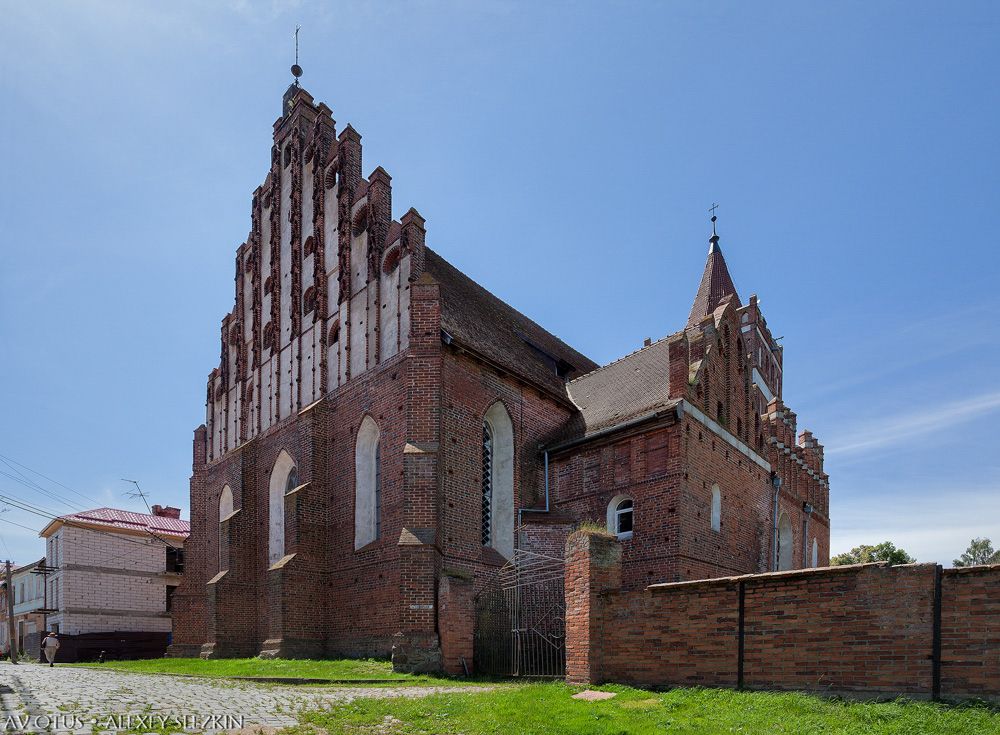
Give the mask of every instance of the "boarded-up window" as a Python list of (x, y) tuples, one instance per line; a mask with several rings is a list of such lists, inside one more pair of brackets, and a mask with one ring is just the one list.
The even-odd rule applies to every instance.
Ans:
[(622, 484), (630, 481), (631, 442), (624, 442), (615, 446), (614, 451), (614, 457), (615, 479), (616, 484)]
[(668, 433), (665, 431), (659, 431), (646, 437), (646, 464), (648, 477), (664, 473), (667, 469), (668, 449)]
[(599, 452), (592, 452), (584, 457), (584, 485), (583, 489), (584, 493), (600, 489), (600, 480), (601, 460)]

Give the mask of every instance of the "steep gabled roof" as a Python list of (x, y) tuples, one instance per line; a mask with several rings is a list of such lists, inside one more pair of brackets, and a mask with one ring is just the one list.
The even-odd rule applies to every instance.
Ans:
[(670, 398), (669, 373), (669, 343), (671, 338), (667, 337), (568, 383), (570, 396), (581, 412), (583, 426), (576, 429), (585, 437), (604, 429), (672, 407), (679, 402)]
[(702, 278), (691, 309), (688, 321), (688, 327), (697, 324), (705, 317), (714, 311), (717, 306), (728, 296), (733, 296), (734, 304), (739, 309), (741, 303), (721, 250), (718, 236), (714, 234), (710, 240), (710, 246), (708, 256)]
[(524, 377), (561, 395), (566, 396), (565, 380), (595, 369), (597, 364), (488, 291), (456, 268), (431, 249), (426, 248), (425, 271), (438, 282), (440, 287), (442, 328), (460, 344), (471, 349), (513, 373)]
[(143, 532), (160, 535), (167, 535), (186, 538), (190, 533), (190, 523), (179, 519), (104, 507), (61, 516), (53, 520), (40, 534), (45, 536), (49, 526), (60, 521), (108, 527), (109, 530), (114, 529), (137, 532)]

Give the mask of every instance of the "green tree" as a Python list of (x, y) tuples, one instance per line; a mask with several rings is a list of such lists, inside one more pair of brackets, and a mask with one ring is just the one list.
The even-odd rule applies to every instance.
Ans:
[(844, 565), (877, 562), (888, 562), (894, 565), (915, 563), (915, 559), (902, 549), (897, 547), (889, 540), (876, 545), (862, 545), (855, 547), (849, 551), (832, 557), (830, 561), (831, 565)]
[(1000, 564), (1000, 551), (994, 550), (991, 540), (988, 538), (977, 538), (971, 541), (969, 546), (959, 559), (955, 559), (953, 563), (955, 567), (962, 567), (991, 564)]

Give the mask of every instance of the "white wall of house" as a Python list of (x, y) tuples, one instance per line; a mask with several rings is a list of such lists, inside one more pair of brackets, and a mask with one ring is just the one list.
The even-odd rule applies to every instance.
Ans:
[[(64, 525), (48, 539), (49, 543), (56, 541), (59, 549), (59, 570), (49, 577), (49, 606), (59, 611), (48, 617), (50, 627), (57, 625), (60, 632), (70, 634), (118, 631), (140, 631), (171, 632), (171, 618), (166, 609), (167, 586), (180, 584), (180, 576), (166, 573), (166, 548), (163, 542), (149, 536), (129, 535)], [(164, 536), (173, 546), (182, 546), (182, 540)]]

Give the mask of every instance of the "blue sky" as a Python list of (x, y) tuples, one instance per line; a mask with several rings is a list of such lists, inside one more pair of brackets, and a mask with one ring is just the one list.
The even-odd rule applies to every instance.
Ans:
[[(140, 509), (120, 478), (137, 479), (155, 502), (187, 505), (192, 430), (203, 420), (206, 374), (218, 363), (218, 323), (233, 303), (233, 254), (249, 229), (250, 196), (268, 168), (271, 128), (290, 77), (293, 27), (301, 23), (303, 85), (364, 136), (366, 174), (380, 163), (392, 174), (396, 217), (413, 204), (428, 220), (428, 243), (480, 282), (602, 364), (683, 326), (708, 248), (708, 206), (718, 201), (722, 246), (743, 299), (757, 292), (773, 331), (785, 344), (785, 400), (828, 449), (834, 552), (891, 538), (923, 561), (951, 561), (978, 534), (1000, 541), (1000, 361), (999, 290), (1000, 103), (994, 89), (1000, 66), (1000, 8), (994, 3), (603, 3), (427, 2), (409, 3), (6, 2), (0, 34), (3, 170), (0, 182), (0, 455), (25, 465), (0, 464), (0, 491), (59, 513), (100, 502)], [(33, 532), (43, 519), (14, 508), (0, 515), (0, 553), (24, 561), (42, 555)]]

